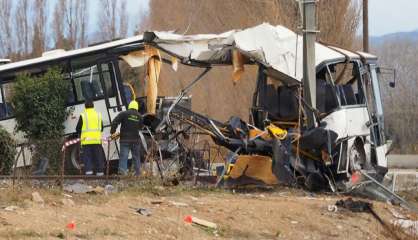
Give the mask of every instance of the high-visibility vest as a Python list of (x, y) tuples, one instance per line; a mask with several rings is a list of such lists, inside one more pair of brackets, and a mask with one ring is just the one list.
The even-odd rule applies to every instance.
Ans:
[(101, 139), (102, 121), (102, 117), (101, 113), (97, 113), (94, 109), (95, 108), (87, 108), (81, 115), (82, 121), (83, 121), (81, 133), (81, 145), (100, 144), (101, 144)]

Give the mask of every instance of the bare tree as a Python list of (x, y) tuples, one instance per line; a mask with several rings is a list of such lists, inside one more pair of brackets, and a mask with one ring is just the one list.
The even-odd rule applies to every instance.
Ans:
[(389, 39), (378, 45), (373, 47), (371, 50), (377, 54), (381, 65), (387, 67), (396, 68), (396, 88), (389, 88), (388, 83), (394, 76), (389, 74), (381, 74), (380, 82), (383, 94), (385, 121), (387, 132), (390, 138), (394, 140), (394, 144), (398, 152), (403, 153), (418, 153), (418, 96), (415, 91), (418, 87), (418, 72), (416, 67), (418, 64), (418, 60), (416, 57), (418, 53), (418, 46), (417, 41), (406, 39)]
[(31, 24), (31, 3), (27, 0), (19, 0), (17, 3), (15, 22), (16, 29), (15, 40), (18, 45), (17, 50), (16, 50), (19, 54), (21, 58), (27, 57), (32, 49), (31, 46), (31, 42), (33, 34)]
[(99, 33), (101, 40), (109, 40), (126, 37), (128, 28), (128, 20), (129, 16), (127, 10), (126, 0), (101, 0), (99, 10), (99, 25), (101, 26), (101, 30)]
[(58, 49), (64, 49), (65, 47), (64, 25), (64, 10), (63, 5), (59, 4), (56, 4), (54, 10), (53, 14), (52, 29), (52, 35), (54, 43), (54, 47)]
[(13, 48), (11, 38), (12, 40), (12, 1), (10, 0), (1, 0), (0, 3), (0, 33), (1, 31), (0, 38), (0, 43), (2, 46), (2, 48), (0, 48), (0, 54), (6, 56), (7, 56), (11, 53), (12, 53)]
[(47, 1), (45, 0), (36, 0), (34, 6), (33, 5), (34, 23), (33, 29), (32, 50), (32, 56), (35, 57), (42, 55), (42, 54), (46, 48), (47, 42), (47, 38), (46, 34), (47, 24), (48, 19), (47, 18), (48, 14), (47, 5)]
[[(64, 0), (61, 2), (56, 3), (58, 4), (62, 4), (62, 9), (57, 10), (57, 5), (56, 8), (57, 17), (56, 19), (62, 15), (63, 27), (64, 32), (65, 44), (64, 44), (66, 48), (77, 48), (86, 46), (87, 42), (87, 30), (88, 14), (87, 9), (88, 5), (87, 0)], [(56, 29), (59, 29), (58, 25)]]

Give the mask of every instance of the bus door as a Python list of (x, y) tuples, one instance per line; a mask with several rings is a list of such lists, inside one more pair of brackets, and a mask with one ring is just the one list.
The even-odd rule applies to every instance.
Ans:
[(365, 82), (367, 92), (368, 104), (369, 109), (371, 118), (370, 116), (369, 126), (373, 143), (374, 144), (377, 163), (377, 165), (383, 167), (387, 167), (386, 152), (386, 142), (384, 130), (384, 125), (383, 106), (380, 89), (378, 76), (377, 71), (377, 64), (369, 64), (369, 71), (370, 71), (367, 75), (368, 77)]
[[(115, 65), (113, 61), (101, 61), (97, 64), (100, 74), (100, 79), (104, 87), (104, 91), (106, 107), (106, 115), (108, 119), (108, 124), (104, 126), (104, 133), (110, 135), (110, 131), (112, 120), (122, 111), (126, 109), (123, 101), (122, 96), (120, 89), (120, 85), (118, 79), (118, 72), (117, 65)], [(107, 156), (108, 152), (106, 150), (106, 156), (110, 159), (119, 159), (119, 147), (117, 141), (113, 141), (109, 142), (108, 149), (111, 156)]]
[(107, 115), (109, 119), (109, 125), (118, 113), (125, 109), (125, 107), (121, 95), (120, 87), (118, 83), (117, 71), (116, 71), (114, 63), (111, 61), (102, 61), (97, 64), (100, 74), (100, 79), (105, 89), (104, 93), (105, 95), (106, 109)]
[(370, 65), (371, 81), (373, 91), (374, 103), (374, 115), (372, 121), (372, 131), (374, 131), (376, 151), (377, 162), (379, 166), (387, 167), (386, 152), (387, 151), (386, 146), (386, 142), (384, 128), (383, 102), (382, 101), (377, 70), (377, 65), (373, 64)]

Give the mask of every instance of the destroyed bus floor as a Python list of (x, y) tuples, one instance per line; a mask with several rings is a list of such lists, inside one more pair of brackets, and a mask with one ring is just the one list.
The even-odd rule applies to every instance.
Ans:
[[(370, 213), (354, 213), (340, 208), (335, 212), (329, 210), (329, 206), (346, 197), (325, 195), (312, 195), (301, 190), (281, 188), (266, 192), (237, 193), (224, 190), (205, 190), (183, 187), (166, 187), (158, 186), (147, 189), (131, 187), (112, 193), (106, 194), (101, 191), (81, 194), (63, 192), (57, 189), (44, 189), (23, 187), (13, 190), (9, 187), (0, 189), (0, 239), (340, 239), (392, 239), (388, 233)], [(385, 203), (373, 202), (373, 208), (385, 221), (390, 222), (392, 216), (388, 208), (396, 208)], [(187, 223), (188, 215), (216, 224), (218, 229)]]

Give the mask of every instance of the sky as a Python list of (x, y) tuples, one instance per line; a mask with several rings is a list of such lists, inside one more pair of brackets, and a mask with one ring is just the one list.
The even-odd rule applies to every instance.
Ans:
[[(131, 35), (135, 29), (135, 27), (140, 19), (135, 19), (137, 18), (142, 14), (146, 13), (148, 10), (148, 1), (150, 0), (126, 0), (127, 2), (127, 9), (129, 17), (129, 27), (128, 34)], [(89, 11), (90, 25), (89, 29), (93, 31), (94, 29), (98, 28), (93, 25), (98, 23), (98, 17), (100, 13), (98, 11), (99, 1), (101, 0), (90, 0), (88, 1), (89, 5)]]
[(374, 36), (378, 36), (390, 33), (397, 32), (409, 31), (418, 30), (418, 0), (369, 0), (369, 29), (370, 35)]

